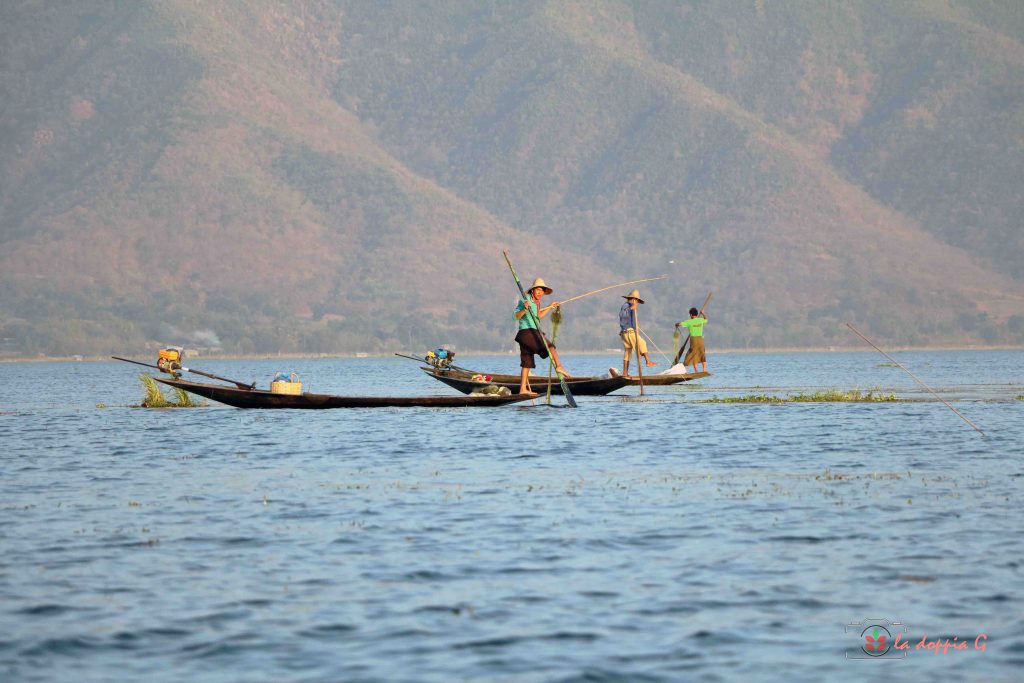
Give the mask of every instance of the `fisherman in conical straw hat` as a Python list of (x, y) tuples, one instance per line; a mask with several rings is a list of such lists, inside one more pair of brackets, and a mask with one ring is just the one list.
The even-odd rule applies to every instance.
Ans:
[[(533, 393), (529, 384), (529, 371), (535, 367), (534, 355), (539, 355), (543, 358), (548, 358), (548, 353), (541, 338), (542, 333), (537, 326), (537, 321), (558, 307), (560, 303), (556, 301), (545, 307), (537, 309), (543, 295), (550, 295), (554, 292), (541, 278), (537, 278), (527, 292), (527, 299), (518, 303), (514, 313), (519, 328), (515, 339), (520, 348), (521, 366), (521, 379), (519, 393)], [(554, 345), (548, 339), (547, 344), (556, 367), (556, 371), (566, 377), (570, 376), (563, 368)]]
[(622, 306), (619, 313), (620, 335), (624, 348), (623, 365), (623, 375), (628, 377), (630, 361), (635, 348), (639, 350), (639, 355), (643, 357), (648, 367), (658, 365), (649, 358), (646, 342), (637, 333), (636, 314), (637, 305), (645, 303), (640, 296), (639, 290), (635, 289), (623, 298), (627, 300)]

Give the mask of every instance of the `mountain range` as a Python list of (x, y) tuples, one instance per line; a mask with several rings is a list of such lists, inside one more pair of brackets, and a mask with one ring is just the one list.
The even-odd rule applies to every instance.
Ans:
[[(439, 345), (494, 351), (511, 349), (516, 289), (500, 252), (508, 248), (523, 281), (542, 275), (562, 299), (619, 281), (668, 275), (642, 288), (641, 325), (667, 348), (674, 323), (713, 290), (708, 345), (739, 348), (853, 346), (846, 320), (890, 345), (1022, 344), (1024, 338), (1024, 7), (1019, 2), (689, 1), (372, 2), (312, 0), (207, 3), (92, 0), (67, 4), (14, 0), (0, 5), (0, 354), (55, 355), (142, 352), (171, 342), (231, 353), (421, 350)], [(618, 290), (567, 305), (559, 336), (565, 349), (601, 349), (617, 345)]]

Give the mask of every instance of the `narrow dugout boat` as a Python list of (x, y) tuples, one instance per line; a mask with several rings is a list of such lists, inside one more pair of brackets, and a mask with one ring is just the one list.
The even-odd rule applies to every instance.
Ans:
[[(659, 386), (672, 385), (712, 376), (710, 372), (699, 372), (697, 373), (675, 374), (669, 375), (655, 374), (651, 375), (643, 374), (643, 386)], [(635, 375), (626, 381), (631, 385), (639, 385), (641, 380)]]
[(307, 393), (289, 394), (256, 389), (246, 389), (201, 383), (178, 379), (167, 379), (155, 377), (157, 381), (169, 386), (182, 389), (196, 395), (239, 408), (250, 409), (318, 409), (396, 407), (494, 407), (534, 399), (533, 395), (514, 394), (510, 395), (394, 397), (362, 396), (343, 396)]
[[(520, 384), (520, 376), (506, 374), (488, 375), (461, 369), (441, 369), (430, 367), (420, 367), (426, 374), (466, 394), (490, 385), (506, 387), (511, 391), (518, 391)], [(627, 385), (630, 381), (621, 377), (574, 377), (565, 379), (573, 395), (605, 395)], [(531, 389), (539, 393), (546, 393), (549, 381), (547, 376), (530, 376)], [(563, 394), (558, 376), (551, 376), (551, 394)], [(472, 379), (482, 377), (490, 379)]]

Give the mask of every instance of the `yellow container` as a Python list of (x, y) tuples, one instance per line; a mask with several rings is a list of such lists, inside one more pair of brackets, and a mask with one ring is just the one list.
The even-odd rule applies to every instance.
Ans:
[(180, 362), (182, 359), (182, 349), (175, 347), (169, 347), (171, 348), (161, 349), (158, 354), (158, 360), (176, 362)]
[(300, 395), (302, 392), (302, 382), (273, 381), (271, 384), (271, 392), (277, 394)]

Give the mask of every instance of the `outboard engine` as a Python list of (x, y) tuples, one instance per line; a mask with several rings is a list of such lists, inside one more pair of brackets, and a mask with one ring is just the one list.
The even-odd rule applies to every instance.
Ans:
[(184, 357), (184, 349), (181, 347), (168, 347), (159, 351), (158, 355), (157, 366), (160, 370), (173, 376), (177, 377), (182, 367), (182, 361)]
[(425, 355), (425, 360), (427, 364), (439, 369), (445, 369), (450, 367), (454, 361), (455, 356), (455, 352), (448, 349), (439, 348), (429, 352)]

